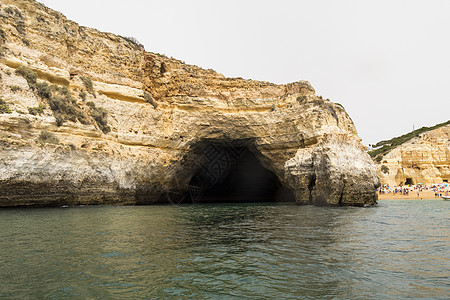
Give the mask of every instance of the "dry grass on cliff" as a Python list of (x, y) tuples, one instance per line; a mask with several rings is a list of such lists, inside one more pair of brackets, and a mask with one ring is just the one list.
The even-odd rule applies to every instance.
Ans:
[(96, 95), (91, 78), (84, 76), (80, 77), (81, 80), (85, 86), (87, 91), (88, 91), (95, 99)]
[(12, 112), (11, 109), (10, 109), (8, 104), (1, 98), (0, 99), (0, 114), (8, 113), (8, 114)]
[[(97, 124), (100, 130), (105, 134), (111, 131), (111, 129), (107, 123), (107, 111), (102, 108), (96, 107), (93, 102), (88, 102), (85, 108), (81, 107), (73, 97), (66, 86), (50, 85), (46, 82), (37, 82), (37, 74), (33, 71), (25, 66), (21, 66), (16, 70), (16, 74), (21, 76), (27, 81), (29, 86), (39, 98), (47, 102), (55, 117), (57, 126), (62, 126), (66, 121), (79, 122), (83, 124)], [(92, 80), (88, 77), (81, 77), (82, 80), (88, 92), (95, 96)], [(37, 107), (28, 109), (30, 114), (39, 115), (43, 113), (45, 106), (41, 104)], [(86, 100), (86, 93), (82, 90), (79, 94), (80, 98), (84, 101)]]
[(46, 143), (53, 144), (58, 144), (59, 142), (59, 140), (53, 133), (43, 130), (37, 140), (39, 142), (42, 144), (48, 144)]
[(126, 37), (122, 36), (123, 40), (124, 39), (130, 43), (134, 46), (138, 48), (144, 48), (144, 47), (136, 38), (132, 37)]
[(4, 43), (6, 40), (6, 35), (3, 29), (0, 28), (0, 45)]
[(47, 100), (51, 108), (54, 113), (58, 126), (61, 126), (64, 122), (68, 120), (74, 122), (78, 121), (83, 124), (89, 124), (88, 118), (83, 110), (77, 104), (75, 99), (71, 95), (67, 88), (63, 87), (53, 86), (51, 88), (51, 97)]
[(105, 134), (111, 131), (111, 129), (107, 124), (107, 112), (105, 109), (94, 106), (96, 105), (92, 102), (88, 102), (87, 104), (91, 109), (91, 115), (92, 117), (96, 122), (99, 127), (102, 131)]
[(35, 72), (28, 68), (23, 65), (16, 69), (15, 73), (18, 75), (22, 76), (28, 83), (30, 87), (30, 88), (34, 89), (33, 88), (36, 83), (37, 79), (37, 75)]
[(44, 113), (45, 106), (43, 104), (39, 104), (39, 106), (37, 107), (30, 107), (28, 108), (28, 112), (33, 115), (40, 115)]
[(152, 96), (148, 92), (144, 92), (144, 99), (145, 99), (147, 103), (149, 103), (156, 109), (158, 105), (157, 104), (154, 100)]

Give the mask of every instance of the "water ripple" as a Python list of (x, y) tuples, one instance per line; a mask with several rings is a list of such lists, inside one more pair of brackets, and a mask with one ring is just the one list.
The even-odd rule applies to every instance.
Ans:
[(102, 298), (133, 299), (139, 298), (152, 299), (315, 299), (319, 298), (360, 299), (450, 298), (450, 263), (449, 203), (442, 201), (380, 201), (380, 206), (372, 208), (324, 208), (274, 204), (253, 204), (131, 207), (86, 207), (63, 209), (0, 210), (0, 252), (2, 263), (0, 270), (0, 297), (16, 299), (33, 298), (67, 299)]

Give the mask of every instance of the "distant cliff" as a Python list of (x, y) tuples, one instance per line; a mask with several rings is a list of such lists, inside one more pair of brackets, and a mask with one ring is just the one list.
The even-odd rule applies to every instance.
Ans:
[(316, 95), (310, 84), (304, 81), (281, 85), (238, 78), (227, 78), (216, 72), (185, 64), (178, 60), (148, 52), (135, 40), (83, 27), (33, 0), (0, 0), (0, 206), (39, 206), (77, 204), (145, 204), (171, 201), (176, 202), (186, 194), (193, 178), (212, 157), (206, 150), (210, 144), (217, 148), (246, 146), (263, 166), (274, 173), (284, 187), (291, 190), (298, 204), (335, 205), (357, 205), (374, 204), (377, 198), (375, 190), (379, 183), (374, 165), (361, 144), (352, 121), (341, 106)]
[(445, 123), (439, 124), (431, 128), (422, 128), (416, 131), (394, 139), (377, 144), (380, 148), (372, 152), (373, 157), (377, 163), (378, 172), (382, 184), (388, 184), (392, 186), (396, 186), (406, 184), (419, 184), (417, 183), (429, 184), (447, 182), (450, 180), (450, 121)]

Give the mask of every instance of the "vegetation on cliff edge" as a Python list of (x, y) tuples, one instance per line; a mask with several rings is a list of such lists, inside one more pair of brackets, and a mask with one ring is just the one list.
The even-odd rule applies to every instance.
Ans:
[(144, 47), (136, 38), (132, 37), (127, 37), (123, 36), (121, 37), (135, 46), (135, 47), (140, 48), (144, 48)]
[(442, 123), (437, 124), (431, 127), (423, 127), (398, 137), (395, 137), (389, 140), (380, 141), (373, 147), (378, 148), (368, 152), (370, 156), (376, 160), (377, 162), (381, 162), (383, 156), (392, 150), (392, 149), (405, 143), (425, 132), (427, 132), (450, 124), (450, 119), (449, 121)]

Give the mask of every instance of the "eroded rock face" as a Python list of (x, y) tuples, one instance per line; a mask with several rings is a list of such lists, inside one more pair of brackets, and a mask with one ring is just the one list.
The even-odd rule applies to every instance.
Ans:
[[(227, 78), (216, 72), (185, 64), (175, 59), (147, 52), (141, 47), (121, 37), (82, 27), (57, 13), (32, 0), (1, 0), (1, 44), (0, 79), (1, 96), (13, 113), (0, 114), (0, 206), (56, 205), (75, 204), (145, 204), (178, 200), (187, 192), (192, 178), (202, 167), (209, 154), (198, 149), (207, 149), (207, 145), (235, 145), (243, 142), (265, 168), (273, 172), (284, 186), (292, 190), (298, 204), (333, 205), (370, 205), (376, 203), (376, 188), (379, 183), (375, 167), (359, 141), (353, 122), (341, 106), (317, 96), (309, 83), (305, 81), (282, 85), (236, 78)], [(38, 75), (37, 83), (48, 83), (67, 88), (79, 113), (85, 116), (58, 122), (57, 115), (50, 104), (15, 70), (24, 65)], [(100, 130), (102, 125), (95, 122), (92, 105), (105, 110), (110, 131)], [(59, 144), (49, 144), (38, 140), (43, 130), (50, 132), (59, 139)], [(88, 77), (92, 80), (95, 93), (90, 93), (83, 80)], [(43, 106), (43, 114), (29, 114), (29, 108)]]
[(450, 124), (437, 129), (424, 133), (408, 142), (391, 150), (388, 154), (384, 156), (377, 166), (381, 183), (393, 186), (398, 186), (406, 184), (416, 184), (421, 183), (429, 185), (435, 183), (450, 182)]

